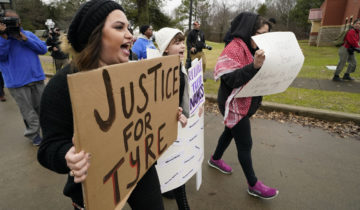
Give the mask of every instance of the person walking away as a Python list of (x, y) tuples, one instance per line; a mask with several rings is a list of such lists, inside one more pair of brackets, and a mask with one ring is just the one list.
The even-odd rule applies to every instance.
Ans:
[(0, 22), (0, 67), (4, 79), (5, 85), (16, 102), (19, 108), (26, 126), (24, 136), (30, 139), (34, 145), (38, 146), (41, 142), (39, 116), (40, 100), (44, 87), (45, 75), (40, 62), (38, 55), (42, 55), (47, 52), (47, 48), (46, 44), (30, 31), (25, 31), (21, 26), (21, 21), (17, 13), (12, 10), (5, 10), (5, 18), (9, 21), (9, 25)]
[(339, 76), (341, 72), (346, 64), (346, 62), (348, 62), (348, 66), (345, 74), (344, 74), (342, 79), (350, 81), (355, 80), (349, 75), (354, 72), (356, 68), (357, 62), (355, 58), (354, 51), (360, 52), (359, 40), (360, 26), (360, 19), (357, 19), (347, 33), (345, 37), (343, 45), (339, 48), (338, 52), (339, 56), (339, 61), (335, 72), (332, 80), (338, 82), (336, 81), (341, 81), (340, 76)]
[(147, 50), (148, 48), (152, 49), (156, 49), (156, 48), (151, 38), (153, 35), (153, 31), (152, 26), (148, 25), (144, 25), (140, 27), (140, 31), (141, 35), (138, 37), (134, 44), (132, 48), (132, 51), (137, 55), (138, 59), (139, 60), (148, 58), (147, 57)]
[[(85, 151), (75, 152), (75, 148), (73, 144), (74, 133), (73, 116), (67, 80), (67, 75), (72, 73), (88, 71), (99, 67), (121, 63), (127, 63), (129, 59), (132, 35), (129, 31), (129, 22), (122, 7), (114, 1), (110, 0), (91, 0), (85, 2), (77, 11), (69, 27), (67, 39), (70, 44), (68, 47), (63, 46), (64, 50), (68, 48), (73, 52), (74, 57), (69, 65), (60, 70), (49, 82), (44, 91), (41, 103), (41, 107), (40, 120), (44, 138), (38, 151), (38, 160), (42, 166), (61, 174), (68, 174), (68, 178), (63, 191), (64, 195), (70, 197), (76, 210), (84, 208), (84, 202), (82, 192), (82, 182), (87, 178), (87, 171), (90, 166), (90, 154)], [(135, 210), (162, 210), (164, 209), (158, 176), (154, 165), (153, 164), (137, 184), (127, 201), (131, 208)]]
[[(182, 63), (184, 59), (185, 47), (184, 41), (185, 37), (183, 33), (179, 29), (165, 27), (161, 29), (157, 32), (155, 36), (157, 44), (159, 48), (160, 54), (164, 56), (171, 55), (180, 55), (180, 64), (181, 68), (180, 75), (180, 85), (179, 104), (183, 111), (181, 112), (183, 113), (180, 117), (180, 122), (183, 128), (184, 126), (185, 128), (190, 111), (189, 102), (189, 86), (187, 78), (187, 71)], [(190, 210), (190, 208), (187, 199), (185, 188), (185, 184), (184, 184), (170, 191), (163, 194), (165, 197), (172, 198), (172, 194), (175, 197), (177, 204), (179, 210)]]
[(50, 29), (50, 32), (48, 37), (46, 41), (47, 46), (49, 46), (48, 51), (51, 52), (51, 55), (54, 61), (56, 72), (60, 70), (62, 67), (68, 63), (68, 54), (65, 53), (61, 50), (60, 45), (61, 44), (60, 37), (60, 29), (58, 28), (52, 28), (54, 29)]
[(247, 82), (253, 78), (262, 66), (265, 59), (265, 52), (257, 47), (256, 43), (250, 38), (252, 36), (269, 32), (271, 28), (271, 24), (261, 16), (248, 12), (242, 12), (231, 23), (231, 34), (234, 38), (225, 48), (218, 59), (214, 72), (215, 80), (220, 79), (220, 86), (218, 92), (218, 103), (219, 109), (224, 118), (225, 128), (219, 139), (215, 151), (208, 162), (210, 166), (217, 169), (223, 173), (228, 174), (232, 174), (232, 168), (221, 159), (230, 142), (234, 138), (238, 154), (238, 159), (246, 178), (248, 186), (248, 194), (265, 199), (272, 199), (278, 195), (278, 190), (264, 185), (256, 176), (253, 167), (251, 154), (252, 144), (250, 117), (256, 112), (260, 105), (262, 100), (261, 96), (255, 97), (235, 98), (235, 96)]

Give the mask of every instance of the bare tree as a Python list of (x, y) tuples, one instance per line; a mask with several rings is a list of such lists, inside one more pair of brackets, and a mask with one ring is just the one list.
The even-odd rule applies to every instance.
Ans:
[(212, 13), (213, 15), (209, 18), (209, 22), (211, 25), (211, 31), (207, 34), (211, 34), (208, 36), (211, 40), (218, 41), (222, 41), (225, 34), (229, 27), (233, 14), (231, 11), (231, 4), (228, 4), (226, 0), (214, 0), (212, 7), (213, 8)]
[(233, 4), (234, 8), (236, 8), (236, 12), (239, 13), (247, 11), (250, 12), (255, 12), (257, 7), (258, 7), (259, 3), (259, 1), (257, 0), (242, 0), (238, 2)]
[(273, 0), (276, 9), (281, 19), (286, 23), (286, 27), (289, 28), (290, 18), (290, 11), (294, 8), (296, 4), (296, 0)]

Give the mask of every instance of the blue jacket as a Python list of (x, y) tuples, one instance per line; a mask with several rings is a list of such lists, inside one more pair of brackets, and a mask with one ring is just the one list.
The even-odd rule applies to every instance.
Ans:
[(21, 87), (32, 82), (40, 81), (45, 79), (45, 75), (40, 62), (38, 55), (40, 54), (44, 54), (47, 52), (47, 48), (46, 43), (42, 41), (35, 35), (32, 32), (21, 29), (21, 32), (27, 37), (27, 41), (20, 41), (10, 37), (7, 40), (0, 36), (0, 70), (2, 73), (6, 87), (9, 88), (16, 88)]
[(132, 51), (137, 55), (139, 60), (148, 58), (147, 57), (147, 51), (146, 53), (147, 48), (156, 49), (156, 48), (154, 44), (151, 40), (141, 37), (139, 37), (135, 42), (132, 48)]

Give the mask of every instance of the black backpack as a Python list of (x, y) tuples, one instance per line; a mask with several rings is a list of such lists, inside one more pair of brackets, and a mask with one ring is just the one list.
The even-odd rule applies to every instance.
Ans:
[(339, 35), (335, 38), (333, 42), (336, 47), (340, 47), (341, 46), (344, 44), (344, 40), (346, 35), (351, 28), (350, 25), (345, 25), (344, 29), (341, 31)]

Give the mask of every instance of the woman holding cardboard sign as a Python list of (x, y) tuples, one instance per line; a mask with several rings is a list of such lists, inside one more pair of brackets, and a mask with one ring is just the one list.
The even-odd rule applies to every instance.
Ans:
[[(111, 0), (90, 0), (83, 4), (77, 12), (70, 25), (67, 37), (73, 51), (72, 53), (74, 57), (72, 63), (57, 73), (48, 84), (42, 97), (40, 118), (44, 139), (38, 151), (38, 160), (45, 167), (58, 173), (64, 174), (68, 173), (68, 180), (64, 189), (64, 194), (72, 199), (73, 205), (75, 209), (80, 209), (84, 207), (81, 182), (85, 180), (87, 176), (87, 171), (90, 166), (90, 155), (84, 151), (76, 153), (72, 140), (74, 134), (73, 125), (73, 116), (67, 81), (67, 75), (73, 73), (81, 71), (86, 71), (103, 66), (120, 63), (128, 62), (132, 40), (132, 34), (128, 31), (129, 24), (123, 9), (119, 4)], [(153, 165), (138, 183), (128, 200), (129, 205), (134, 209), (164, 209), (158, 177)]]
[(231, 24), (231, 34), (234, 38), (226, 47), (223, 51), (217, 62), (214, 73), (215, 79), (220, 79), (221, 81), (218, 93), (218, 102), (219, 108), (224, 117), (225, 129), (220, 137), (215, 151), (208, 162), (209, 165), (217, 169), (223, 173), (228, 174), (232, 173), (232, 168), (220, 159), (234, 137), (238, 154), (238, 159), (246, 177), (248, 185), (248, 193), (254, 196), (266, 199), (274, 198), (278, 194), (278, 190), (267, 186), (257, 179), (253, 168), (251, 154), (252, 142), (250, 122), (249, 118), (254, 114), (260, 105), (262, 98), (261, 96), (254, 97), (238, 98), (234, 97), (249, 80), (251, 80), (262, 66), (265, 59), (265, 54), (263, 50), (259, 49), (251, 37), (252, 36), (264, 33), (269, 32), (271, 27), (270, 23), (262, 17), (253, 13), (243, 12), (234, 19)]

